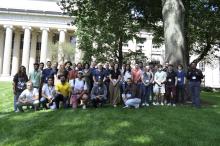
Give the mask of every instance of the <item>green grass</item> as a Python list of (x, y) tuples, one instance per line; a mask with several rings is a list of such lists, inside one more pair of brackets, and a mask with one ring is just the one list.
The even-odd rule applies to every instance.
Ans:
[(220, 145), (220, 93), (202, 93), (203, 102), (208, 103), (200, 109), (195, 109), (190, 106), (164, 107), (155, 107), (136, 109), (127, 109), (107, 107), (100, 109), (95, 109), (91, 108), (86, 110), (78, 109), (75, 112), (70, 109), (66, 110), (49, 111), (51, 110), (35, 112), (31, 111), (23, 113), (13, 113), (13, 98), (11, 88), (11, 83), (5, 82), (0, 82), (0, 145), (9, 146), (50, 146), (76, 146), (80, 145), (85, 146), (106, 146), (110, 145), (127, 146), (143, 146), (147, 145), (166, 146), (215, 146)]

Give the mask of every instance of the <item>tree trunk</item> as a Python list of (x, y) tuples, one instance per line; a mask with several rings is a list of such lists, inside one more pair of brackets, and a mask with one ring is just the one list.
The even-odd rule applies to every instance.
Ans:
[(165, 47), (165, 61), (170, 63), (174, 65), (181, 64), (185, 67), (187, 63), (186, 64), (187, 60), (186, 56), (187, 51), (185, 47), (184, 27), (184, 16), (185, 10), (182, 0), (162, 0), (162, 4), (163, 8), (162, 11), (164, 26)]
[(120, 37), (119, 40), (118, 48), (119, 56), (118, 55), (119, 66), (121, 69), (123, 62), (123, 58), (122, 45), (123, 47), (122, 37)]

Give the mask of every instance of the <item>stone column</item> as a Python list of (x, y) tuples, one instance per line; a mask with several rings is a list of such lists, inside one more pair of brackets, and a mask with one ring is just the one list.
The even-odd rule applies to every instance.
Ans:
[(4, 30), (2, 29), (0, 29), (0, 42), (3, 42), (1, 43), (0, 44), (0, 76), (2, 72), (3, 63), (3, 59), (4, 49)]
[(5, 76), (9, 76), (10, 74), (10, 68), (11, 60), (12, 44), (13, 28), (13, 26), (9, 25), (3, 27), (7, 28), (6, 29), (5, 43), (4, 48), (4, 53), (3, 66), (3, 70), (2, 75)]
[(33, 71), (34, 69), (33, 63), (34, 64), (36, 60), (35, 61), (36, 57), (36, 53), (37, 41), (37, 33), (36, 32), (32, 32), (31, 43), (30, 59), (29, 64), (29, 73)]
[(40, 58), (40, 62), (42, 62), (46, 64), (47, 55), (47, 51), (48, 43), (47, 44), (48, 40), (48, 34), (49, 28), (41, 28), (42, 32), (41, 43), (41, 49)]
[[(50, 47), (48, 47), (47, 52), (47, 59), (45, 60), (50, 61), (51, 61), (52, 57), (52, 52), (50, 51), (52, 51)], [(53, 33), (49, 33), (48, 38), (48, 42), (49, 44), (47, 45), (52, 45), (53, 43)]]
[(21, 34), (22, 33), (18, 30), (16, 31), (15, 32), (14, 43), (13, 50), (12, 65), (11, 76), (13, 76), (17, 73), (19, 66), (20, 49)]
[(31, 27), (23, 27), (24, 31), (24, 37), (23, 46), (22, 61), (22, 65), (26, 67), (26, 72), (28, 73), (29, 62), (30, 48), (31, 31)]
[(63, 42), (64, 44), (66, 36), (66, 31), (68, 30), (64, 29), (58, 29), (59, 33), (59, 41), (58, 56), (58, 63), (61, 64), (62, 64), (64, 60), (63, 59), (63, 54), (64, 56), (63, 51), (62, 46), (61, 46)]

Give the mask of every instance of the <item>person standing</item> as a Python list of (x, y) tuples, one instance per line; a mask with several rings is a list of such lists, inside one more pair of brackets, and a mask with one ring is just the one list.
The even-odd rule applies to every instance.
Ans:
[(184, 96), (186, 95), (184, 95), (186, 80), (186, 74), (183, 69), (183, 67), (180, 63), (178, 66), (178, 69), (176, 73), (177, 75), (177, 82), (176, 91), (177, 99), (176, 101), (183, 104), (185, 101)]
[(194, 61), (193, 64), (192, 62), (190, 68), (187, 73), (187, 78), (189, 81), (189, 86), (192, 99), (192, 104), (197, 108), (199, 108), (201, 106), (200, 99), (200, 89), (201, 81), (204, 77), (201, 70), (197, 69), (196, 66), (197, 65)]
[(42, 75), (40, 70), (39, 69), (39, 64), (38, 63), (34, 63), (34, 71), (31, 72), (29, 76), (29, 80), (33, 83), (33, 88), (37, 88), (39, 91), (39, 89), (41, 85), (41, 81)]
[(142, 93), (143, 89), (142, 82), (141, 81), (142, 71), (139, 66), (140, 65), (136, 64), (134, 69), (132, 69), (132, 73), (131, 71), (133, 83), (136, 84), (137, 87), (139, 91), (138, 93), (139, 93), (138, 97), (139, 96), (138, 98), (141, 98), (141, 96), (143, 92)]
[(48, 78), (52, 76), (53, 77), (54, 77), (54, 73), (55, 74), (51, 66), (52, 66), (51, 63), (51, 61), (47, 61), (47, 68), (42, 71), (42, 81), (43, 83), (47, 83)]
[(26, 83), (28, 80), (28, 78), (26, 72), (26, 68), (24, 66), (20, 66), (18, 71), (15, 75), (13, 79), (13, 85), (14, 101), (14, 110), (15, 112), (19, 112), (18, 108), (17, 107), (17, 102), (20, 95), (26, 88)]
[(141, 78), (142, 79), (143, 87), (142, 102), (142, 106), (149, 106), (150, 102), (149, 100), (151, 93), (151, 85), (153, 82), (153, 74), (154, 73), (150, 72), (150, 70), (149, 66), (146, 66), (144, 69), (144, 71)]
[(165, 89), (166, 76), (167, 76), (166, 72), (163, 71), (162, 65), (158, 65), (158, 69), (155, 74), (154, 76), (154, 80), (155, 86), (154, 84), (154, 89), (153, 89), (155, 94), (156, 100), (155, 98), (156, 102), (157, 103), (153, 102), (153, 105), (157, 105), (161, 104), (163, 107), (164, 103), (164, 99)]
[(176, 106), (176, 93), (177, 77), (176, 73), (173, 69), (173, 65), (169, 64), (167, 70), (167, 74), (165, 86), (166, 96), (166, 101), (168, 106), (173, 105), (171, 106)]
[(121, 78), (121, 72), (120, 72), (118, 64), (116, 63), (113, 68), (110, 72), (110, 83), (109, 87), (110, 99), (110, 103), (115, 107), (117, 107), (117, 103), (118, 105), (121, 101), (120, 94), (120, 87), (119, 83)]

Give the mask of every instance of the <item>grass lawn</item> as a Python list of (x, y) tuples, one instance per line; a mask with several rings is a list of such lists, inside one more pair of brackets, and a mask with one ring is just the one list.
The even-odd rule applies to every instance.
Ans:
[(166, 146), (216, 146), (220, 145), (220, 93), (202, 93), (202, 99), (208, 104), (199, 109), (192, 108), (191, 106), (163, 107), (155, 107), (136, 109), (123, 109), (120, 107), (115, 108), (109, 107), (105, 107), (101, 109), (96, 109), (92, 108), (85, 110), (79, 109), (73, 112), (71, 109), (65, 110), (49, 111), (51, 110), (35, 112), (31, 111), (23, 113), (13, 113), (13, 97), (11, 89), (11, 83), (5, 82), (0, 82), (0, 145), (9, 146), (50, 146), (76, 146), (80, 145), (85, 146), (103, 146), (107, 145), (130, 146), (143, 146), (147, 145)]

